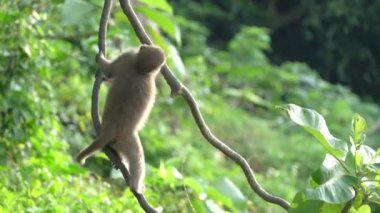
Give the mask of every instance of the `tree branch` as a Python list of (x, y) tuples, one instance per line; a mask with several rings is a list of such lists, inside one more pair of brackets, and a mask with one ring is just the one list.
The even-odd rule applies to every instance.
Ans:
[[(99, 117), (98, 100), (100, 87), (103, 81), (103, 75), (99, 69), (98, 69), (95, 76), (95, 81), (93, 87), (92, 94), (91, 113), (94, 127), (97, 134), (99, 136), (101, 126)], [(112, 5), (112, 0), (105, 0), (99, 26), (98, 42), (98, 46), (99, 50), (97, 57), (101, 51), (106, 56), (106, 38), (108, 21)], [(121, 172), (127, 184), (129, 185), (129, 179), (130, 175), (127, 169), (118, 156), (117, 153), (108, 146), (106, 146), (103, 150), (107, 156), (111, 161)], [(154, 208), (150, 206), (150, 205), (145, 198), (143, 194), (140, 194), (130, 188), (137, 200), (142, 209), (146, 212), (158, 212)]]
[[(253, 171), (246, 160), (240, 155), (217, 138), (212, 133), (205, 122), (201, 114), (198, 106), (190, 91), (174, 76), (167, 65), (162, 67), (161, 72), (171, 89), (171, 95), (174, 96), (180, 95), (184, 98), (189, 106), (196, 123), (198, 127), (202, 134), (208, 142), (223, 153), (229, 158), (239, 165), (243, 171), (247, 179), (247, 180), (253, 191), (266, 201), (280, 206), (286, 210), (290, 208), (290, 204), (285, 200), (279, 197), (271, 195), (262, 188), (256, 179)], [(142, 25), (136, 15), (131, 5), (129, 0), (119, 0), (121, 6), (124, 13), (129, 20), (135, 32), (141, 43), (146, 44), (152, 45), (153, 43), (145, 31)]]

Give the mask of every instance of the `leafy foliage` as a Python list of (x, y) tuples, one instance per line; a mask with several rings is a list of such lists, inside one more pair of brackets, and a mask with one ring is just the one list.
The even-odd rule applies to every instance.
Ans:
[[(322, 116), (313, 110), (302, 108), (296, 105), (291, 104), (281, 107), (287, 114), (292, 121), (303, 127), (315, 137), (324, 148), (327, 153), (325, 158), (320, 168), (313, 173), (308, 188), (298, 193), (293, 202), (291, 212), (304, 212), (306, 207), (310, 212), (317, 212), (321, 211), (334, 212), (352, 209), (353, 212), (366, 212), (370, 211), (369, 203), (378, 203), (378, 192), (380, 188), (379, 179), (380, 169), (373, 166), (380, 162), (380, 157), (373, 149), (368, 146), (364, 145), (366, 122), (363, 117), (357, 114), (353, 115), (352, 122), (351, 134), (348, 142), (344, 143), (350, 149), (340, 150), (344, 155), (337, 155), (332, 151), (333, 145), (324, 139), (334, 137), (330, 133)], [(333, 140), (338, 141), (342, 143), (342, 140)]]

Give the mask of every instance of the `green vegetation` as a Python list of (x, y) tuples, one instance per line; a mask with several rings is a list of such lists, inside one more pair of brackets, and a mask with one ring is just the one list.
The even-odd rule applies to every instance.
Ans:
[[(174, 15), (176, 10), (164, 1), (143, 0), (151, 6), (142, 3), (137, 10), (157, 25), (147, 25), (147, 30), (156, 43), (166, 51), (169, 57), (168, 63), (181, 81), (189, 87), (196, 98), (208, 124), (215, 134), (244, 156), (255, 170), (258, 180), (269, 192), (300, 204), (307, 198), (315, 198), (320, 201), (304, 205), (319, 205), (333, 201), (344, 202), (352, 198), (352, 192), (348, 186), (354, 183), (357, 194), (352, 206), (361, 213), (371, 208), (374, 213), (380, 208), (372, 203), (370, 207), (359, 199), (374, 191), (365, 184), (372, 183), (378, 188), (378, 182), (364, 182), (363, 177), (378, 180), (377, 162), (370, 162), (377, 156), (369, 146), (377, 150), (380, 132), (377, 128), (380, 112), (378, 104), (364, 101), (345, 87), (328, 83), (305, 63), (287, 61), (280, 64), (273, 64), (267, 55), (271, 52), (271, 38), (267, 29), (250, 25), (242, 26), (223, 48), (209, 46), (207, 40), (210, 32), (205, 23), (193, 21), (187, 17)], [(0, 158), (0, 212), (134, 212), (142, 212), (118, 171), (114, 170), (104, 154), (100, 153), (89, 159), (86, 168), (82, 168), (73, 160), (80, 149), (91, 142), (94, 134), (90, 114), (90, 95), (96, 69), (97, 37), (98, 22), (102, 7), (101, 2), (76, 0), (34, 1), (6, 1), (0, 5)], [(180, 98), (172, 99), (168, 87), (163, 79), (159, 77), (157, 102), (149, 120), (141, 135), (147, 161), (146, 197), (153, 206), (162, 206), (166, 212), (185, 212), (193, 209), (197, 212), (216, 212), (220, 210), (235, 212), (284, 212), (279, 207), (267, 204), (251, 191), (241, 170), (205, 141), (199, 132), (184, 101)], [(324, 141), (325, 133), (316, 130), (308, 116), (301, 125), (315, 136), (316, 140), (285, 118), (275, 106), (288, 104), (292, 103), (318, 111), (325, 117), (332, 135), (344, 139), (347, 149), (333, 146), (329, 141)], [(108, 33), (107, 49), (109, 58), (117, 56), (122, 50), (139, 44), (118, 4), (115, 2)], [(349, 190), (330, 200), (323, 195), (316, 195), (310, 186), (325, 186), (326, 180), (338, 176), (343, 178), (342, 183)], [(343, 164), (349, 169), (338, 174), (325, 169), (326, 161), (341, 162), (345, 155)], [(363, 118), (355, 116), (351, 132), (351, 118), (356, 112), (364, 117), (368, 126), (367, 137), (364, 139)], [(104, 102), (105, 86), (101, 92), (101, 107)], [(298, 116), (316, 112), (303, 110)], [(334, 209), (335, 205), (323, 204), (324, 208)], [(356, 179), (344, 179), (347, 172)], [(291, 114), (292, 105), (283, 108)], [(158, 25), (162, 33), (155, 30)]]
[(321, 210), (324, 212), (349, 211), (354, 212), (370, 212), (371, 208), (368, 204), (374, 203), (380, 204), (379, 188), (380, 190), (379, 177), (380, 171), (379, 167), (380, 163), (380, 157), (378, 153), (370, 147), (364, 144), (366, 135), (367, 124), (364, 118), (357, 114), (353, 116), (352, 121), (351, 134), (349, 138), (349, 143), (335, 137), (330, 133), (323, 117), (318, 113), (312, 110), (302, 108), (296, 105), (291, 104), (280, 108), (286, 111), (291, 120), (301, 126), (315, 137), (324, 148), (327, 153), (323, 162), (319, 169), (313, 173), (308, 188), (297, 193), (292, 205), (290, 212), (317, 212)]

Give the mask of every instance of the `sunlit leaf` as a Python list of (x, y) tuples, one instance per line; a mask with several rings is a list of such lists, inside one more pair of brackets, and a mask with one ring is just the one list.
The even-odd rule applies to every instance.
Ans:
[(242, 193), (238, 187), (229, 179), (225, 177), (218, 179), (217, 181), (212, 184), (215, 188), (223, 194), (230, 198), (233, 202), (245, 202), (246, 200), (245, 196)]
[(184, 180), (185, 185), (189, 187), (197, 193), (199, 193), (203, 192), (203, 188), (201, 184), (195, 179), (190, 177), (186, 177)]
[(140, 2), (144, 3), (150, 7), (156, 8), (166, 12), (170, 14), (173, 14), (173, 10), (170, 4), (165, 0), (140, 0)]
[(328, 153), (336, 157), (340, 158), (344, 158), (348, 150), (347, 144), (344, 142), (334, 137), (330, 132), (322, 115), (315, 111), (310, 109), (303, 108), (293, 104), (290, 104), (279, 107), (279, 108), (286, 111), (291, 120), (297, 124), (301, 126), (310, 133), (318, 140)]
[(169, 45), (169, 66), (170, 64), (172, 68), (173, 67), (174, 70), (182, 76), (185, 75), (186, 71), (185, 66), (179, 53), (176, 48), (172, 45)]
[(345, 202), (353, 198), (355, 194), (353, 187), (357, 182), (357, 178), (353, 176), (347, 175), (345, 170), (337, 159), (330, 155), (326, 155), (326, 156), (321, 166), (317, 171), (312, 174), (312, 179), (319, 185), (308, 189), (305, 191), (306, 199), (315, 200), (320, 200), (329, 203), (338, 203)]
[(370, 147), (365, 145), (361, 145), (357, 151), (356, 154), (358, 158), (360, 156), (362, 163), (362, 164), (366, 165), (380, 163), (380, 156), (378, 156), (375, 150), (374, 150)]
[(196, 213), (197, 212), (207, 212), (206, 207), (204, 202), (198, 199), (193, 199), (192, 198), (191, 203)]
[(22, 47), (22, 48), (26, 54), (30, 57), (32, 56), (31, 50), (29, 45), (28, 44), (24, 44)]
[(355, 143), (356, 144), (363, 143), (365, 138), (365, 136), (364, 134), (367, 129), (367, 125), (365, 119), (361, 116), (359, 114), (355, 113), (352, 119), (352, 123), (351, 130), (353, 135), (353, 139)]
[(207, 200), (206, 202), (206, 206), (209, 211), (215, 213), (224, 213), (225, 211), (220, 207), (212, 200)]
[(352, 203), (352, 205), (354, 208), (358, 208), (362, 205), (363, 199), (363, 192), (362, 190), (358, 190), (354, 200)]
[(165, 32), (178, 43), (180, 44), (181, 40), (181, 36), (179, 28), (173, 18), (168, 14), (152, 9), (148, 7), (143, 7), (139, 6), (141, 7), (136, 7), (136, 11), (137, 11), (142, 14), (147, 18), (151, 20), (155, 23)]
[(272, 104), (261, 97), (252, 92), (250, 89), (240, 89), (230, 88), (226, 88), (224, 92), (228, 95), (233, 97), (242, 98), (256, 105), (268, 108), (272, 108)]
[(213, 200), (217, 201), (230, 208), (233, 208), (234, 206), (234, 204), (230, 198), (226, 195), (222, 193), (218, 190), (212, 186), (209, 186), (207, 190), (207, 197)]
[(371, 209), (369, 205), (362, 205), (358, 210), (357, 212), (360, 213), (371, 213)]
[(305, 193), (307, 200), (320, 200), (329, 203), (339, 203), (346, 202), (353, 198), (356, 195), (352, 186), (356, 183), (356, 178), (352, 176), (339, 174), (332, 177), (319, 186), (315, 188), (310, 188), (306, 189)]
[(165, 179), (167, 175), (167, 173), (168, 173), (164, 163), (162, 162), (160, 162), (159, 171), (160, 178), (161, 177)]

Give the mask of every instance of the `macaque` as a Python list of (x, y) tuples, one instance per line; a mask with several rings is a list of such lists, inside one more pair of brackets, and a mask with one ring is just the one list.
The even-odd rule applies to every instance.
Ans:
[(166, 61), (164, 52), (158, 47), (145, 45), (141, 45), (138, 49), (134, 49), (127, 51), (110, 63), (100, 52), (98, 59), (99, 67), (106, 77), (111, 79), (111, 84), (107, 95), (105, 107), (103, 114), (100, 133), (93, 143), (84, 149), (78, 154), (77, 159), (80, 164), (84, 165), (87, 158), (107, 145), (114, 149), (125, 164), (130, 174), (130, 184), (131, 189), (141, 194), (144, 190), (145, 166), (144, 153), (139, 136), (139, 132), (143, 127), (154, 104), (156, 90), (155, 79), (161, 67)]

